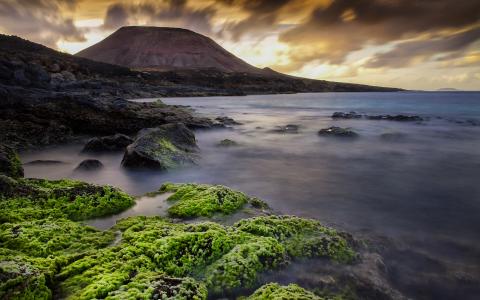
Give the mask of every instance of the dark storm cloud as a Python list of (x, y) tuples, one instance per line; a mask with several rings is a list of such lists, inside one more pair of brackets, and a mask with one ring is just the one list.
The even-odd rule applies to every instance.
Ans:
[(207, 7), (202, 9), (194, 9), (188, 6), (188, 1), (184, 0), (169, 0), (160, 2), (147, 2), (137, 5), (130, 5), (117, 3), (110, 6), (107, 10), (104, 22), (104, 28), (113, 29), (126, 25), (133, 25), (137, 19), (144, 19), (148, 25), (154, 25), (158, 24), (188, 28), (206, 34), (210, 34), (212, 30), (211, 18), (215, 15), (216, 10), (211, 7)]
[[(329, 6), (316, 8), (306, 21), (281, 35), (280, 40), (291, 45), (294, 52), (290, 56), (292, 62), (291, 69), (297, 69), (303, 65), (315, 59), (334, 64), (342, 64), (349, 54), (368, 45), (379, 45), (405, 38), (411, 38), (423, 34), (428, 34), (447, 29), (459, 29), (479, 22), (480, 16), (480, 1), (475, 0), (338, 0), (332, 2)], [(302, 56), (303, 52), (308, 54)]]
[(103, 27), (106, 29), (116, 29), (123, 26), (128, 24), (128, 12), (124, 5), (118, 4), (114, 4), (110, 6), (109, 6), (106, 13)]
[(61, 39), (71, 41), (85, 41), (83, 33), (76, 28), (72, 19), (63, 17), (62, 15), (61, 8), (70, 9), (74, 9), (76, 1), (72, 0), (59, 0), (55, 1), (51, 0), (0, 0), (0, 30), (2, 33), (18, 35), (23, 37), (46, 45), (52, 47), (56, 47), (56, 42)]
[(222, 0), (224, 4), (236, 6), (249, 13), (249, 16), (245, 19), (238, 22), (228, 22), (224, 27), (223, 32), (229, 33), (234, 40), (238, 40), (243, 35), (247, 33), (252, 34), (259, 34), (267, 32), (271, 29), (275, 28), (280, 25), (279, 22), (279, 13), (282, 8), (295, 1), (289, 0), (270, 0), (260, 1), (238, 0)]
[(449, 60), (459, 58), (465, 54), (462, 50), (469, 46), (480, 39), (480, 28), (476, 28), (449, 36), (426, 40), (414, 41), (406, 42), (398, 44), (395, 48), (388, 52), (376, 54), (365, 66), (371, 68), (390, 67), (394, 68), (405, 67), (410, 65), (417, 61), (426, 60), (435, 55), (443, 55), (436, 60)]

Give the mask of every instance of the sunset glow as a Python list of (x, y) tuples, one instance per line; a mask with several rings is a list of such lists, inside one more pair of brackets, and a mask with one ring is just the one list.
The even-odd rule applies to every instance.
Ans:
[(1, 33), (20, 36), (72, 54), (98, 42), (122, 26), (134, 25), (166, 26), (187, 28), (210, 37), (225, 48), (246, 61), (258, 67), (267, 67), (290, 74), (320, 79), (400, 87), (410, 89), (434, 89), (448, 87), (470, 90), (479, 89), (480, 65), (480, 24), (479, 20), (480, 2), (447, 0), (429, 1), (391, 0), (360, 1), (284, 0), (280, 1), (214, 0), (191, 1), (183, 0), (150, 1), (92, 0), (24, 1), (0, 0)]

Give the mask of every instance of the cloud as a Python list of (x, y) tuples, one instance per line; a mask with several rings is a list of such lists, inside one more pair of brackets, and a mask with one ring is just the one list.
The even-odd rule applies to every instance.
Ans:
[(194, 30), (201, 33), (208, 34), (212, 34), (212, 18), (217, 11), (212, 7), (207, 7), (199, 9), (190, 7), (187, 0), (168, 0), (163, 2), (153, 1), (149, 1), (136, 5), (131, 5), (119, 3), (114, 3), (108, 7), (104, 20), (104, 28), (109, 29), (116, 29), (122, 26), (143, 23), (148, 25), (171, 26), (181, 27)]
[(410, 41), (397, 44), (393, 49), (387, 52), (377, 54), (365, 64), (365, 67), (372, 68), (381, 68), (383, 67), (398, 68), (410, 66), (416, 63), (426, 61), (438, 55), (437, 61), (453, 60), (461, 57), (465, 55), (463, 50), (475, 42), (480, 40), (480, 26), (469, 30), (454, 34), (431, 39)]
[(223, 32), (229, 34), (233, 40), (237, 40), (245, 34), (259, 34), (263, 35), (273, 28), (280, 26), (280, 12), (286, 7), (294, 2), (299, 2), (294, 0), (268, 0), (260, 1), (238, 0), (222, 0), (224, 4), (235, 6), (248, 13), (249, 16), (240, 21), (228, 22), (224, 25)]
[(77, 1), (71, 0), (0, 0), (0, 29), (1, 33), (19, 35), (30, 40), (55, 48), (58, 40), (73, 41), (85, 41), (84, 33), (74, 26), (73, 19), (62, 16), (62, 9), (72, 11), (75, 7)]
[(349, 54), (371, 45), (381, 45), (407, 38), (414, 38), (424, 34), (430, 34), (440, 31), (465, 28), (479, 22), (480, 0), (437, 0), (433, 1), (425, 0), (335, 0), (328, 6), (316, 8), (306, 20), (297, 26), (281, 34), (279, 40), (291, 46), (291, 70), (298, 68), (313, 60), (318, 60), (333, 64), (344, 64)]

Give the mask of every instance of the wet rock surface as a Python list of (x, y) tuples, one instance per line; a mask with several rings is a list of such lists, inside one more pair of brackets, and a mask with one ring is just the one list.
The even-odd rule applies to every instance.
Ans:
[(88, 159), (84, 160), (77, 166), (75, 170), (82, 171), (90, 171), (102, 169), (105, 166), (99, 160), (95, 159)]
[(383, 115), (370, 115), (360, 114), (353, 111), (351, 112), (334, 112), (331, 117), (334, 119), (360, 119), (377, 120), (400, 121), (422, 121), (425, 119), (421, 117), (416, 115), (387, 115), (389, 114)]
[(358, 137), (358, 134), (352, 130), (348, 128), (343, 128), (335, 126), (330, 127), (322, 129), (318, 131), (318, 135), (320, 136), (335, 137), (340, 137), (353, 138)]
[(240, 145), (236, 142), (236, 141), (229, 139), (224, 139), (217, 143), (218, 148), (219, 147), (235, 147)]
[(287, 124), (289, 125), (282, 126), (278, 126), (270, 132), (278, 133), (291, 134), (295, 134), (299, 132), (300, 125), (291, 124)]
[(116, 134), (112, 136), (97, 137), (90, 139), (83, 148), (82, 152), (96, 152), (115, 151), (124, 150), (129, 145), (135, 141), (132, 138), (126, 135), (122, 134)]
[(226, 126), (241, 125), (243, 124), (239, 122), (230, 117), (226, 116), (218, 116), (220, 117), (216, 117), (215, 120), (216, 121), (220, 124)]
[(4, 145), (0, 144), (0, 174), (2, 174), (10, 177), (15, 178), (23, 177), (24, 173), (20, 160), (16, 152), (11, 147)]
[(144, 168), (165, 170), (179, 167), (186, 164), (190, 164), (194, 163), (197, 150), (196, 140), (194, 134), (183, 123), (161, 125), (157, 128), (151, 128), (140, 131), (134, 143), (128, 146), (122, 161), (122, 166), (129, 168)]

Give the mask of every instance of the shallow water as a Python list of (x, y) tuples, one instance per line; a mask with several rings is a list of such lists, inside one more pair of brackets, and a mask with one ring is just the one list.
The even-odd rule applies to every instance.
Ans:
[[(123, 153), (96, 155), (80, 154), (82, 145), (70, 145), (21, 154), (24, 162), (40, 159), (56, 159), (67, 163), (56, 165), (25, 165), (26, 176), (48, 178), (70, 177), (100, 184), (110, 184), (119, 187), (132, 194), (139, 195), (158, 189), (164, 181), (224, 184), (265, 200), (275, 209), (284, 213), (316, 218), (327, 224), (356, 233), (389, 237), (399, 244), (410, 246), (446, 261), (451, 261), (474, 269), (473, 276), (478, 276), (480, 253), (480, 93), (328, 93), (312, 94), (164, 99), (167, 104), (191, 105), (198, 113), (210, 116), (226, 115), (244, 124), (232, 128), (195, 132), (202, 156), (197, 165), (170, 172), (126, 171), (119, 166)], [(422, 122), (405, 122), (362, 120), (333, 120), (329, 117), (335, 111), (354, 111), (367, 114), (414, 114), (429, 119)], [(317, 130), (334, 125), (351, 128), (359, 134), (359, 138), (349, 139), (318, 137)], [(120, 215), (155, 214), (165, 210), (161, 201), (142, 201), (133, 209)], [(79, 172), (73, 170), (81, 160), (91, 157), (99, 159), (106, 165), (103, 170), (96, 172)], [(293, 124), (300, 125), (298, 134), (287, 134), (272, 132), (275, 127)], [(238, 141), (239, 147), (220, 148), (215, 145), (224, 138)], [(384, 133), (398, 134), (393, 140), (381, 138)], [(104, 229), (107, 225), (96, 219), (94, 224)]]

